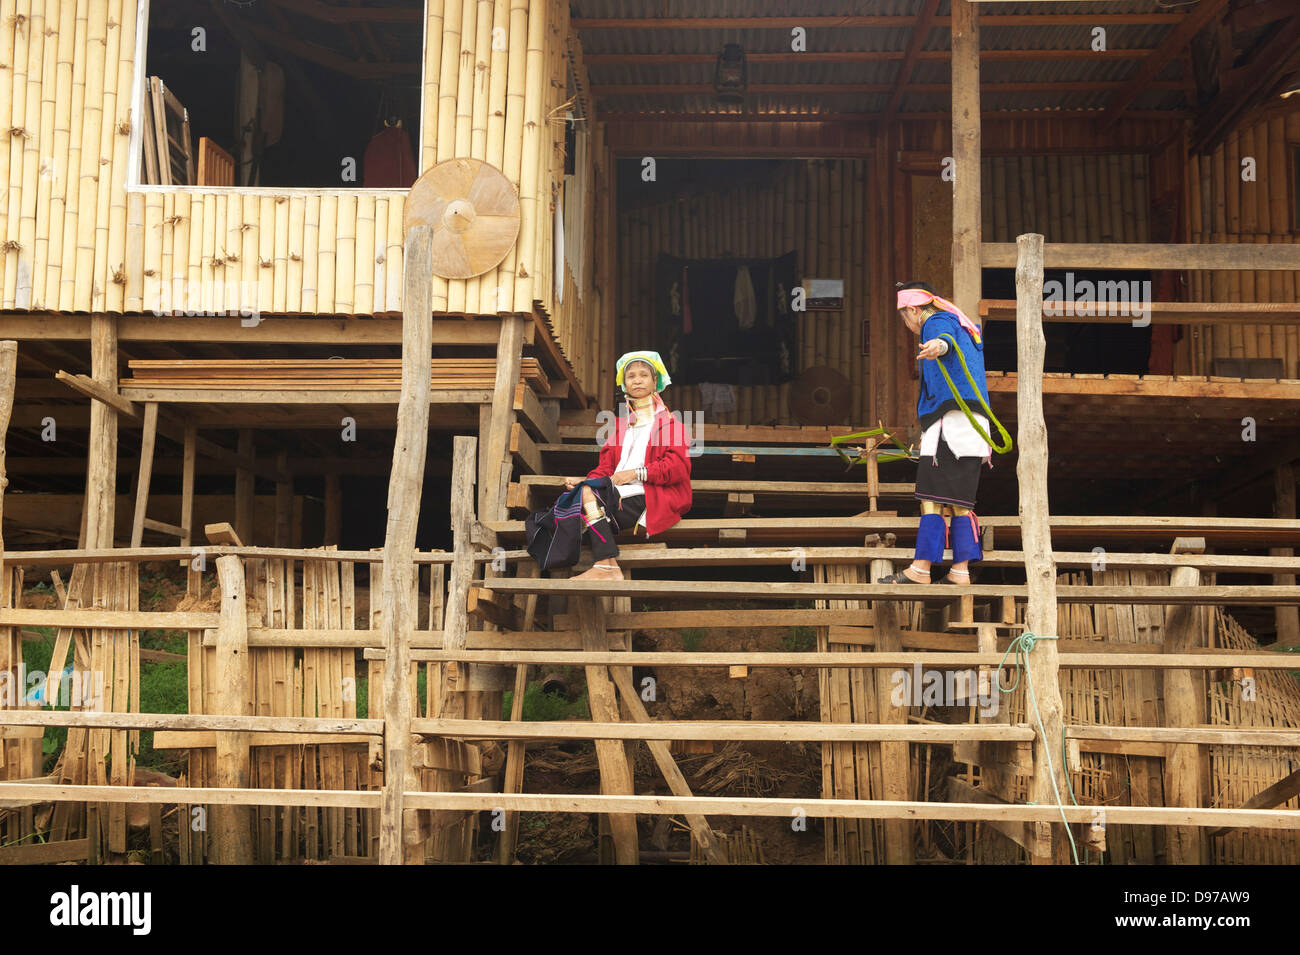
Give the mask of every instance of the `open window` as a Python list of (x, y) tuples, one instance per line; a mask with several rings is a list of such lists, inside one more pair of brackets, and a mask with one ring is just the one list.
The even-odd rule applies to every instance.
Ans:
[(350, 4), (310, 0), (156, 0), (147, 4), (147, 39), (144, 76), (140, 88), (139, 184), (335, 188), (408, 188), (417, 177), (424, 32), (424, 0), (357, 0)]

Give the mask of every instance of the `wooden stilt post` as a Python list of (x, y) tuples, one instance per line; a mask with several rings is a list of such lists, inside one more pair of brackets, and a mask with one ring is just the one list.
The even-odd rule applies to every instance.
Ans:
[(324, 506), (324, 530), (323, 543), (327, 546), (340, 544), (341, 526), (342, 498), (340, 481), (338, 473), (327, 473), (325, 477)]
[(275, 468), (289, 479), (276, 482), (274, 511), (275, 529), (274, 541), (276, 547), (292, 547), (291, 536), (293, 497), (293, 481), (288, 466), (288, 453), (282, 449), (277, 455)]
[(505, 517), (504, 502), (500, 497), (501, 471), (507, 456), (511, 430), (516, 418), (514, 407), (515, 388), (519, 381), (525, 318), (518, 316), (508, 315), (502, 317), (498, 343), (492, 405), (486, 414), (487, 428), (481, 435), (478, 487), (478, 511), (481, 520), (495, 520)]
[[(880, 798), (893, 801), (906, 801), (910, 799), (910, 743), (883, 742), (879, 744), (883, 790)], [(902, 645), (898, 602), (876, 600), (872, 605), (876, 652), (902, 652)], [(885, 838), (885, 857), (887, 864), (900, 865), (913, 863), (912, 824), (906, 820), (886, 820), (884, 824)], [(881, 723), (907, 723), (908, 707), (894, 705), (892, 698), (892, 685), (884, 670), (874, 673), (877, 696), (877, 710)], [(871, 560), (869, 581), (894, 573), (892, 562), (883, 559)]]
[[(193, 516), (197, 458), (197, 429), (193, 423), (187, 421), (184, 427), (183, 446), (181, 524), (184, 534), (180, 542), (186, 547), (190, 547), (193, 543), (194, 520)], [(202, 572), (193, 568), (191, 558), (187, 558), (182, 562), (187, 568), (187, 594), (196, 595), (201, 591)]]
[(405, 242), (403, 316), (402, 383), (390, 480), (384, 550), (381, 631), (386, 654), (383, 685), (384, 715), (384, 773), (380, 828), (379, 863), (402, 864), (406, 857), (403, 834), (407, 820), (404, 816), (404, 792), (417, 784), (410, 756), (411, 695), (409, 634), (417, 625), (414, 591), (414, 550), (428, 436), (432, 334), (432, 273), (431, 228), (418, 224), (407, 231)]
[[(219, 712), (224, 715), (254, 715), (250, 659), (248, 649), (246, 585), (242, 561), (237, 555), (218, 557), (216, 564), (222, 595), (215, 653), (215, 683), (219, 701)], [(215, 805), (211, 807), (214, 860), (217, 864), (250, 865), (255, 861), (253, 850), (253, 810), (251, 806)], [(217, 732), (216, 737), (216, 786), (245, 789), (250, 786), (250, 748), (248, 734), (241, 732)]]
[(953, 300), (967, 315), (976, 316), (981, 293), (981, 139), (980, 48), (977, 4), (972, 0), (953, 0), (951, 14), (952, 106), (952, 143), (954, 166), (953, 199)]
[[(236, 471), (235, 488), (235, 519), (234, 523), (236, 534), (244, 545), (249, 546), (254, 543), (254, 473), (250, 468), (238, 467)], [(237, 451), (241, 458), (250, 459), (254, 456), (254, 445), (253, 432), (248, 429), (240, 429), (238, 437)]]
[[(1206, 723), (1205, 671), (1171, 668), (1163, 670), (1165, 724), (1171, 727), (1196, 727)], [(1165, 762), (1165, 805), (1198, 808), (1202, 806), (1201, 767), (1201, 747), (1196, 744), (1171, 743)], [(1195, 653), (1205, 645), (1204, 609), (1187, 603), (1167, 607), (1164, 630), (1164, 653)], [(1166, 863), (1173, 865), (1201, 865), (1207, 863), (1204, 828), (1171, 826), (1166, 829)], [(1175, 587), (1194, 587), (1200, 584), (1200, 571), (1193, 567), (1177, 567), (1172, 571), (1170, 583)], [(1177, 538), (1171, 553), (1204, 553), (1206, 541), (1202, 538)]]
[[(1057, 631), (1056, 572), (1052, 549), (1047, 481), (1048, 446), (1042, 399), (1042, 377), (1046, 342), (1042, 328), (1043, 236), (1036, 234), (1018, 236), (1017, 295), (1017, 343), (1019, 386), (1017, 395), (1019, 508), (1027, 584), (1026, 626), (1034, 635), (1055, 636)], [(1032, 680), (1038, 717), (1028, 712), (1028, 722), (1036, 728), (1040, 718), (1044, 729), (1033, 742), (1034, 770), (1029, 799), (1043, 806), (1068, 799), (1062, 745), (1062, 705), (1058, 675), (1059, 657), (1055, 640), (1041, 640), (1028, 655), (1028, 678)], [(1034, 865), (1066, 861), (1063, 831), (1049, 822), (1031, 826), (1030, 853)]]
[(17, 342), (10, 340), (0, 341), (0, 606), (9, 592), (5, 575), (3, 529), (2, 524), (4, 493), (8, 483), (5, 460), (7, 431), (12, 413), (16, 380), (16, 366)]
[[(596, 740), (595, 744), (601, 780), (601, 793), (611, 795), (630, 795), (634, 793), (632, 770), (622, 740)], [(618, 722), (620, 717), (618, 703), (607, 666), (589, 666), (585, 668), (588, 690), (588, 698), (592, 719), (597, 722)], [(583, 651), (606, 651), (611, 649), (602, 597), (579, 597), (575, 599), (581, 631)], [(638, 860), (638, 838), (635, 814), (610, 814), (608, 820), (614, 843), (616, 862), (620, 865), (636, 864)]]
[[(644, 740), (673, 794), (679, 796), (691, 797), (692, 793), (684, 775), (673, 757), (668, 743), (661, 740)], [(651, 718), (642, 701), (633, 681), (632, 667), (610, 667), (609, 671), (618, 690), (623, 704), (635, 722), (651, 722)], [(727, 864), (727, 859), (720, 847), (706, 817), (697, 813), (685, 815), (687, 822), (701, 851), (712, 865)]]
[(131, 537), (132, 548), (141, 546), (148, 501), (157, 431), (158, 411), (158, 402), (147, 402), (144, 411), (140, 458), (137, 477), (135, 508), (133, 518)]
[[(1275, 472), (1275, 517), (1295, 521), (1297, 514), (1297, 478), (1294, 464), (1289, 463), (1278, 466)], [(1276, 642), (1279, 647), (1300, 646), (1300, 608), (1293, 606), (1275, 608), (1276, 632)], [(1273, 577), (1273, 584), (1289, 586), (1296, 583), (1296, 574), (1280, 574)], [(1276, 548), (1269, 551), (1273, 556), (1295, 557), (1294, 548)]]

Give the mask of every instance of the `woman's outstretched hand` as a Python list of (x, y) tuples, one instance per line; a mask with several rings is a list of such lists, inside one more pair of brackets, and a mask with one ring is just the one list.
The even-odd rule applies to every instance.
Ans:
[(566, 477), (564, 480), (566, 490), (571, 490), (584, 479), (575, 477)]
[(922, 345), (918, 354), (918, 359), (936, 359), (946, 353), (948, 349), (947, 343), (941, 339), (932, 339)]

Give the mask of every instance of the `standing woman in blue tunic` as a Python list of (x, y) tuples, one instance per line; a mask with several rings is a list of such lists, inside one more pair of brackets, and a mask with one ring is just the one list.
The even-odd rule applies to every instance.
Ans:
[[(930, 565), (940, 561), (950, 543), (954, 562), (940, 584), (970, 584), (969, 562), (980, 560), (979, 527), (974, 510), (981, 471), (991, 457), (988, 417), (973, 411), (968, 419), (939, 368), (941, 363), (967, 406), (989, 407), (980, 329), (956, 305), (938, 295), (927, 284), (914, 282), (898, 287), (897, 306), (904, 323), (922, 341), (917, 357), (920, 380), (917, 412), (922, 434), (915, 493), (922, 509), (914, 560), (907, 569), (877, 581), (881, 583), (931, 584)], [(960, 350), (975, 386), (968, 378), (956, 349)], [(951, 528), (945, 523), (945, 513), (951, 516)]]

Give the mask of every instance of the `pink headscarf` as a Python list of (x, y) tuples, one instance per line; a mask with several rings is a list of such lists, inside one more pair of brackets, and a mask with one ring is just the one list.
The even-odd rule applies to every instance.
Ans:
[(962, 326), (972, 337), (976, 342), (980, 342), (980, 331), (978, 326), (969, 319), (962, 310), (949, 300), (921, 289), (900, 289), (897, 293), (897, 307), (914, 306), (919, 307), (933, 303), (956, 316)]

